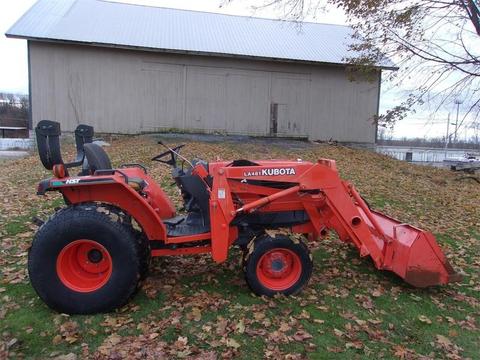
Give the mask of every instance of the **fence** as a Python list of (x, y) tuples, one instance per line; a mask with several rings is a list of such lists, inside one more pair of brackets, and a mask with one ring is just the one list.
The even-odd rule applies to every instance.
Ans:
[(436, 163), (440, 163), (447, 159), (456, 158), (463, 158), (466, 153), (471, 153), (472, 149), (448, 149), (448, 150), (436, 148), (437, 149), (427, 148), (405, 147), (376, 146), (376, 152), (384, 154), (397, 159), (413, 162)]
[(1, 129), (0, 137), (5, 138), (29, 138), (28, 121), (22, 118), (9, 117), (4, 114), (0, 115), (0, 131)]
[(0, 138), (0, 150), (29, 150), (33, 148), (34, 147), (34, 143), (33, 139), (27, 138)]

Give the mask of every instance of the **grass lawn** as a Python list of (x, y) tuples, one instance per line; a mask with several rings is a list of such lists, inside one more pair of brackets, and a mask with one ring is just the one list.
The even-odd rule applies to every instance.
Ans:
[[(0, 358), (113, 358), (142, 357), (152, 359), (165, 358), (238, 359), (285, 358), (291, 359), (354, 358), (444, 359), (480, 358), (480, 186), (477, 182), (446, 170), (412, 165), (366, 151), (326, 145), (301, 143), (291, 146), (261, 142), (188, 142), (183, 153), (188, 157), (200, 157), (207, 160), (245, 158), (283, 158), (313, 160), (322, 157), (335, 159), (342, 176), (352, 182), (373, 207), (401, 220), (433, 232), (453, 266), (465, 275), (462, 283), (427, 289), (414, 289), (393, 274), (377, 271), (369, 259), (361, 259), (354, 248), (341, 243), (333, 236), (313, 247), (315, 270), (308, 287), (296, 297), (267, 299), (254, 296), (244, 282), (238, 250), (233, 250), (227, 262), (218, 266), (207, 255), (156, 259), (152, 263), (151, 274), (136, 297), (118, 312), (91, 316), (69, 316), (51, 311), (38, 298), (29, 283), (26, 268), (28, 250), (36, 227), (30, 222), (33, 215), (44, 219), (63, 203), (58, 194), (49, 193), (45, 198), (35, 196), (36, 182), (49, 176), (36, 156), (1, 163), (0, 184), (3, 193), (0, 201)], [(172, 184), (167, 167), (148, 160), (162, 150), (151, 136), (114, 138), (108, 150), (114, 165), (131, 162), (142, 162), (179, 205), (178, 193)], [(73, 158), (73, 146), (69, 146), (64, 158)]]

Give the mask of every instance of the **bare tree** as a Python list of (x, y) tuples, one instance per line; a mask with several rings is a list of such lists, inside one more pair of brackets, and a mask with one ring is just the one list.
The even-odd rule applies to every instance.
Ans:
[[(364, 68), (372, 67), (384, 56), (390, 57), (400, 67), (400, 71), (390, 74), (387, 80), (402, 84), (407, 90), (403, 100), (377, 119), (381, 124), (390, 125), (403, 118), (409, 110), (426, 103), (433, 107), (432, 112), (449, 106), (457, 99), (461, 98), (463, 105), (463, 116), (458, 127), (466, 125), (466, 120), (470, 118), (470, 123), (477, 121), (480, 111), (480, 8), (478, 0), (266, 0), (255, 8), (275, 7), (284, 19), (302, 21), (306, 16), (313, 17), (329, 6), (343, 9), (354, 31), (355, 42), (350, 46), (355, 56), (345, 59), (352, 64)], [(228, 3), (236, 0), (224, 0)]]
[(13, 106), (15, 105), (15, 95), (13, 94), (7, 94), (7, 98), (8, 100), (10, 105)]
[(25, 119), (28, 119), (29, 113), (29, 109), (30, 105), (29, 101), (29, 97), (24, 95), (21, 95), (20, 98), (20, 106), (19, 113), (20, 111), (20, 116)]

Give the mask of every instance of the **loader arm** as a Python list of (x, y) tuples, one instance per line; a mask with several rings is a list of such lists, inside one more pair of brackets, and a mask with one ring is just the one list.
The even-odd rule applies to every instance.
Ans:
[[(322, 159), (315, 164), (299, 161), (298, 163), (265, 161), (259, 163), (257, 168), (251, 167), (230, 168), (222, 164), (212, 169), (216, 174), (210, 204), (211, 212), (217, 220), (212, 222), (212, 256), (217, 261), (223, 261), (232, 242), (232, 220), (245, 213), (279, 212), (285, 210), (304, 210), (308, 215), (308, 219), (304, 223), (290, 227), (293, 232), (309, 233), (315, 238), (331, 229), (337, 233), (341, 241), (354, 244), (362, 257), (371, 256), (376, 269), (392, 271), (409, 283), (418, 287), (437, 285), (460, 280), (459, 275), (454, 272), (432, 234), (389, 217), (379, 212), (371, 210), (353, 186), (340, 178), (334, 161)], [(270, 191), (261, 190), (268, 188), (257, 184), (269, 184)]]
[[(409, 283), (417, 287), (426, 287), (460, 280), (460, 276), (456, 274), (438, 245), (432, 234), (389, 217), (379, 212), (371, 210), (353, 186), (347, 182), (341, 180), (336, 169), (335, 162), (331, 160), (320, 160), (310, 171), (303, 175), (300, 184), (305, 186), (305, 189), (320, 189), (326, 198), (325, 206), (331, 211), (322, 211), (331, 214), (329, 219), (320, 220), (330, 225), (339, 235), (342, 241), (352, 242), (358, 249), (362, 257), (369, 255), (378, 269), (392, 271)], [(317, 218), (318, 214), (307, 207), (311, 220)]]

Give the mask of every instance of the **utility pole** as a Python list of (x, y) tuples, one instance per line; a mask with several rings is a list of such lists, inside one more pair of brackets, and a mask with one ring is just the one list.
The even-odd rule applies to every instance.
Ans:
[(480, 122), (478, 122), (478, 120), (474, 123), (475, 129), (475, 139), (476, 145), (479, 145), (479, 136)]
[(477, 146), (479, 145), (479, 135), (480, 125), (480, 121), (476, 120), (474, 120), (470, 126), (471, 130), (472, 128), (474, 132), (474, 134), (472, 137), (472, 139)]
[(464, 103), (463, 102), (463, 101), (459, 99), (455, 99), (454, 102), (457, 106), (456, 117), (455, 127), (454, 138), (454, 143), (458, 142), (457, 141), (458, 124), (459, 108), (460, 104)]
[(445, 145), (445, 159), (447, 158), (448, 148), (448, 147), (450, 140), (449, 130), (450, 122), (450, 113), (448, 113), (447, 124), (447, 129)]

